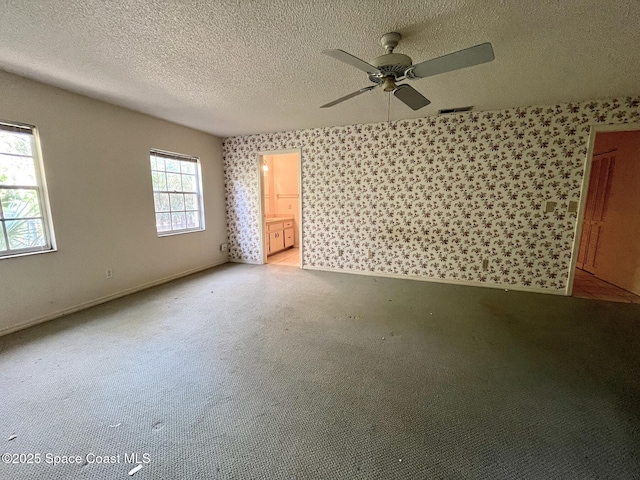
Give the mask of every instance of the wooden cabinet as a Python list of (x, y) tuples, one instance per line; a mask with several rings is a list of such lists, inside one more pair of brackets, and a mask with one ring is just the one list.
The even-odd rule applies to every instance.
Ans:
[(266, 222), (266, 241), (267, 255), (270, 255), (294, 246), (294, 223), (293, 219), (273, 219)]
[(268, 235), (268, 254), (275, 253), (285, 248), (285, 239), (283, 231), (278, 231), (274, 232), (270, 232)]
[(293, 247), (295, 242), (294, 235), (294, 220), (286, 220), (283, 222), (284, 234), (284, 248)]
[(284, 248), (286, 248), (293, 247), (294, 243), (294, 230), (293, 228), (289, 228), (284, 230)]

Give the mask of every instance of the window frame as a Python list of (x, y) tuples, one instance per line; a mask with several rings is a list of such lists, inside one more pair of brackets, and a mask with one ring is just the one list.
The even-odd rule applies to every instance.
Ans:
[[(149, 161), (151, 177), (156, 231), (158, 237), (163, 237), (205, 231), (204, 207), (201, 166), (199, 157), (193, 156), (157, 149), (151, 149), (149, 155)], [(153, 157), (192, 163), (195, 165), (195, 182), (196, 192), (191, 192), (183, 190), (169, 190), (166, 184), (166, 190), (156, 190), (153, 176), (154, 172), (171, 173), (178, 173), (165, 170), (153, 169)], [(158, 224), (157, 215), (164, 213), (184, 212), (184, 213), (197, 211), (199, 225), (196, 227), (177, 229), (173, 229), (173, 220), (171, 220), (171, 229), (164, 231), (158, 231)], [(191, 194), (195, 193), (197, 197), (197, 210), (188, 210), (185, 203), (184, 208), (173, 210), (169, 200), (169, 211), (158, 211), (157, 207), (156, 196), (157, 193), (171, 195), (172, 193)], [(179, 176), (189, 175), (181, 171)]]
[(20, 220), (20, 217), (12, 218), (5, 218), (2, 205), (0, 201), (0, 234), (3, 238), (6, 249), (0, 251), (0, 260), (57, 251), (50, 205), (38, 128), (26, 123), (0, 119), (0, 131), (28, 134), (30, 138), (31, 150), (31, 157), (5, 152), (0, 152), (3, 155), (33, 159), (36, 185), (7, 185), (0, 183), (0, 189), (11, 190), (34, 190), (36, 194), (40, 215), (36, 217), (26, 217), (22, 219), (39, 219), (42, 223), (44, 245), (39, 246), (13, 249), (10, 246), (6, 224), (6, 221)]

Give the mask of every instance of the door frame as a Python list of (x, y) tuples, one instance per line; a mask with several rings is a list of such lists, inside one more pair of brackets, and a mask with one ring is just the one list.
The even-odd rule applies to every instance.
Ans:
[(580, 199), (574, 233), (573, 245), (572, 248), (569, 275), (565, 294), (570, 297), (573, 292), (573, 287), (575, 276), (575, 272), (579, 250), (588, 191), (596, 137), (598, 133), (631, 131), (640, 130), (640, 123), (622, 123), (620, 124), (592, 125), (591, 124), (583, 178), (580, 194)]
[(297, 148), (293, 149), (286, 149), (267, 151), (259, 151), (256, 155), (256, 165), (258, 178), (259, 210), (259, 221), (258, 230), (260, 238), (259, 244), (261, 252), (260, 256), (262, 260), (260, 264), (267, 264), (267, 254), (264, 224), (264, 213), (265, 209), (264, 202), (264, 177), (262, 168), (264, 156), (292, 154), (297, 154), (298, 158), (298, 187), (299, 191), (298, 204), (298, 217), (299, 221), (298, 230), (299, 268), (303, 269), (303, 225), (302, 208), (303, 200), (302, 177), (302, 148)]

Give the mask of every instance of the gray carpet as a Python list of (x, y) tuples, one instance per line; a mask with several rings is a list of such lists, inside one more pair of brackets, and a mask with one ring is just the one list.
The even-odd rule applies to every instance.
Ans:
[[(40, 454), (40, 464), (0, 464), (2, 479), (479, 479), (640, 479), (640, 306), (498, 290), (300, 270), (292, 267), (227, 265), (0, 338), (0, 453)], [(55, 456), (80, 456), (80, 463), (51, 465)], [(127, 475), (138, 460), (144, 466), (131, 477)], [(29, 460), (12, 455), (9, 460)], [(117, 463), (97, 463), (97, 458)]]

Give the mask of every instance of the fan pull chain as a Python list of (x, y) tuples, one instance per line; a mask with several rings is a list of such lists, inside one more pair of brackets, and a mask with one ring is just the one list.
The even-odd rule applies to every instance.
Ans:
[(390, 158), (390, 112), (391, 96), (391, 92), (388, 92), (388, 105), (387, 126), (387, 143), (386, 147), (387, 153), (387, 157)]
[(388, 92), (388, 116), (387, 121), (389, 127), (390, 121), (390, 110), (391, 96), (391, 92)]

